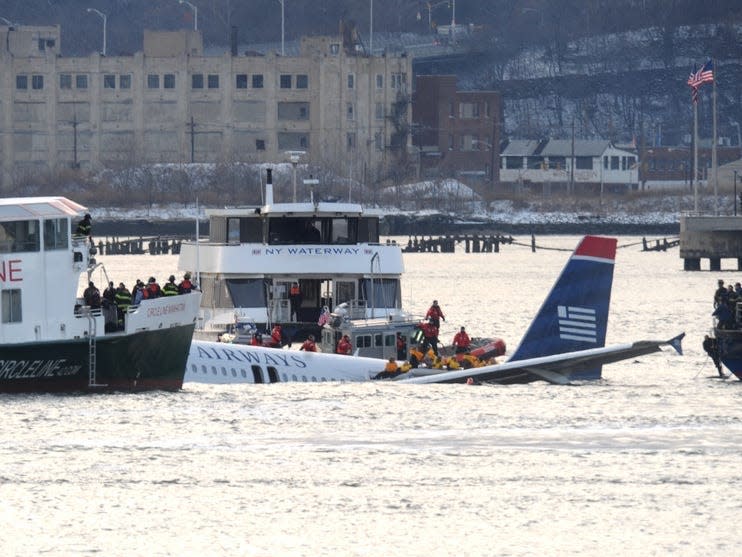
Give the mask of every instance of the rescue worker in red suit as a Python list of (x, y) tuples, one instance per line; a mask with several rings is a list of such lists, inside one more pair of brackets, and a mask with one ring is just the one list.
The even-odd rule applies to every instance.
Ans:
[(431, 321), (436, 328), (440, 328), (440, 321), (441, 319), (445, 321), (445, 317), (439, 305), (437, 300), (434, 300), (431, 307), (428, 310), (425, 317), (430, 321)]
[(352, 346), (348, 335), (344, 335), (338, 342), (336, 349), (336, 353), (341, 354), (348, 355), (352, 355)]
[(301, 346), (300, 349), (309, 352), (316, 352), (317, 350), (315, 342), (314, 337), (313, 335), (309, 335), (308, 337)]
[(439, 356), (438, 347), (438, 334), (439, 330), (431, 320), (426, 321), (428, 322), (423, 322), (420, 326), (420, 328), (423, 333), (424, 339), (422, 345), (422, 351), (424, 355), (430, 346), (437, 358)]
[(471, 341), (463, 326), (462, 326), (459, 331), (454, 337), (453, 341), (453, 345), (457, 354), (462, 353), (466, 353), (470, 351)]
[(271, 347), (281, 347), (282, 337), (281, 325), (277, 324), (272, 328), (271, 335)]

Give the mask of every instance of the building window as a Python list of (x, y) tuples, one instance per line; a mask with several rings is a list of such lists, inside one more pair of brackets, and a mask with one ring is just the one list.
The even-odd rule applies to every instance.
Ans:
[(353, 103), (347, 103), (347, 107), (346, 111), (347, 115), (347, 120), (352, 121), (355, 119), (354, 114), (354, 108)]
[(375, 119), (378, 120), (383, 120), (384, 118), (384, 104), (382, 103), (375, 103)]
[(289, 74), (281, 74), (280, 77), (280, 88), (283, 89), (290, 89), (291, 87), (292, 76)]
[(39, 90), (43, 89), (43, 75), (33, 75), (32, 78), (32, 88), (35, 90)]
[(236, 76), (236, 80), (235, 85), (237, 89), (247, 89), (248, 79), (248, 78), (247, 74), (237, 74)]
[(16, 78), (16, 88), (20, 90), (24, 90), (28, 89), (28, 76), (24, 75), (17, 75)]
[(511, 156), (507, 156), (505, 159), (505, 169), (523, 169), (523, 157)]
[(449, 134), (448, 141), (448, 149), (450, 150), (454, 150), (455, 141), (454, 136), (453, 134)]
[(354, 133), (346, 133), (346, 138), (347, 150), (350, 151), (354, 150), (356, 145), (356, 134)]
[(308, 146), (308, 141), (306, 136), (301, 136), (299, 139), (299, 141), (300, 147), (306, 149)]
[(204, 85), (203, 74), (193, 74), (192, 77), (192, 89), (203, 89)]
[(383, 149), (382, 134), (381, 132), (376, 132), (374, 135), (374, 142), (376, 150), (380, 151)]
[(527, 156), (526, 159), (526, 164), (528, 169), (543, 169), (543, 158), (536, 156)]
[(103, 83), (104, 89), (115, 89), (115, 75), (113, 74), (105, 74), (103, 77)]
[(348, 74), (347, 77), (347, 88), (350, 89), (354, 89), (355, 82), (354, 75), (355, 74)]
[(479, 103), (469, 103), (463, 102), (459, 104), (459, 114), (460, 118), (466, 118), (470, 119), (479, 117)]
[(305, 106), (300, 106), (299, 109), (299, 118), (300, 120), (304, 120), (308, 119), (308, 108)]
[(88, 87), (88, 76), (85, 74), (79, 74), (75, 76), (75, 87), (78, 89), (87, 89)]
[(261, 74), (254, 74), (252, 77), (252, 88), (258, 89), (262, 89), (264, 85), (263, 84), (263, 75)]
[(376, 89), (382, 89), (383, 87), (383, 83), (384, 79), (382, 74), (376, 74), (376, 80), (375, 78), (376, 85)]
[(59, 83), (60, 89), (71, 89), (72, 83), (71, 74), (60, 74), (59, 79)]
[(209, 74), (207, 80), (208, 88), (211, 89), (218, 89), (219, 87), (219, 75), (217, 74)]
[(558, 156), (550, 156), (548, 159), (548, 165), (549, 169), (553, 169), (558, 170), (566, 169), (566, 157)]
[(332, 55), (338, 55), (340, 47), (339, 43), (331, 43), (329, 47), (331, 56)]
[(2, 309), (2, 323), (18, 323), (22, 321), (22, 314), (21, 293), (21, 289), (3, 289), (0, 305)]
[(299, 89), (307, 89), (308, 87), (308, 75), (306, 74), (298, 74), (296, 77), (296, 88)]
[(131, 89), (131, 75), (129, 74), (124, 74), (119, 76), (119, 88), (122, 89)]
[(576, 169), (589, 170), (593, 170), (593, 158), (586, 156), (578, 156), (575, 160), (575, 165)]
[(159, 89), (159, 75), (157, 74), (148, 74), (147, 79), (147, 87), (150, 89)]
[(393, 73), (391, 76), (391, 81), (390, 85), (392, 89), (404, 89), (406, 86), (406, 74), (402, 73)]
[(453, 118), (454, 116), (455, 118), (455, 103), (452, 101), (450, 101), (449, 104), (449, 117)]
[(619, 157), (617, 156), (611, 156), (611, 170), (618, 170), (619, 168)]
[(266, 149), (265, 140), (261, 139), (256, 139), (255, 142), (257, 151), (265, 151)]
[(175, 75), (173, 74), (165, 74), (163, 77), (163, 87), (166, 89), (174, 89), (175, 87)]

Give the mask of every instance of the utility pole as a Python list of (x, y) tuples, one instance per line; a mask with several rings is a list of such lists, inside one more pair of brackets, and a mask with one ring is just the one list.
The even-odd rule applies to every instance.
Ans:
[(575, 120), (573, 115), (572, 119), (571, 142), (571, 150), (570, 173), (570, 179), (569, 190), (570, 194), (574, 194), (574, 177), (575, 155)]
[(193, 115), (190, 119), (190, 124), (188, 124), (190, 129), (190, 162), (193, 163), (195, 162), (195, 125)]

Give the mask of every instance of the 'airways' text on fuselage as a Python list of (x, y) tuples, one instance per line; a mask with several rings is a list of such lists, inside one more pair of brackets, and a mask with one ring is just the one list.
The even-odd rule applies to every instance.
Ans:
[(339, 255), (358, 255), (360, 252), (360, 248), (346, 247), (327, 247), (307, 248), (304, 247), (300, 248), (265, 248), (265, 255), (309, 255), (316, 256)]
[(205, 348), (201, 346), (196, 346), (199, 359), (206, 359), (214, 361), (228, 362), (232, 361), (242, 363), (303, 368), (307, 368), (307, 363), (297, 356), (278, 349), (272, 350), (269, 352), (259, 351), (252, 351), (247, 348), (242, 348), (238, 350), (226, 347), (222, 348)]

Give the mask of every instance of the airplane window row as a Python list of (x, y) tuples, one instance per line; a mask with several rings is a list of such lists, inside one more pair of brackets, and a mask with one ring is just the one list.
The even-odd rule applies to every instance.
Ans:
[[(251, 370), (230, 368), (229, 371), (223, 366), (218, 370), (216, 366), (211, 366), (211, 374), (215, 376), (219, 376), (221, 370), (221, 376), (237, 378), (239, 373), (243, 379), (248, 379), (248, 373), (251, 373), (252, 383), (263, 383), (267, 382), (272, 383), (279, 381), (279, 377), (276, 369), (272, 365), (267, 368), (268, 381), (264, 380), (262, 367), (256, 365), (252, 365)], [(303, 375), (299, 376), (292, 374), (290, 380), (287, 372), (280, 375), (283, 382), (293, 381), (310, 382), (328, 382), (327, 378), (323, 377), (318, 378), (315, 376), (308, 377)], [(201, 371), (202, 375), (209, 375), (209, 370), (206, 365), (201, 365)], [(194, 375), (198, 375), (198, 366), (194, 364), (190, 368)]]

